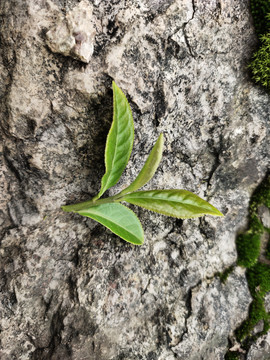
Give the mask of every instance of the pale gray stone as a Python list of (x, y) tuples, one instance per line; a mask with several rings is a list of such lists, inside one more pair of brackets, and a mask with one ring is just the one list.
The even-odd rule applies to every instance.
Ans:
[(257, 340), (251, 347), (247, 355), (247, 360), (269, 360), (270, 358), (270, 332), (268, 332), (268, 333)]
[(267, 293), (265, 296), (265, 307), (266, 311), (270, 313), (270, 293)]
[(232, 336), (232, 329), (237, 328), (248, 315), (248, 306), (252, 300), (250, 296), (247, 296), (248, 291), (245, 276), (245, 270), (238, 268), (229, 276), (227, 283), (223, 284), (217, 279), (202, 282), (201, 284), (192, 289), (190, 296), (190, 307), (189, 316), (186, 321), (186, 328), (180, 342), (172, 348), (178, 359), (200, 360), (202, 357), (211, 360), (222, 359), (228, 347), (228, 334)]
[(265, 227), (270, 228), (270, 211), (265, 205), (261, 205), (258, 210), (258, 214), (262, 223)]

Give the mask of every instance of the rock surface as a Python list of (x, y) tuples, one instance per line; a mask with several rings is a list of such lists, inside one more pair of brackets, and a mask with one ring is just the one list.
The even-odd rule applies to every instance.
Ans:
[(256, 341), (251, 347), (249, 350), (247, 357), (247, 360), (269, 360), (270, 348), (270, 332), (268, 332), (268, 334), (263, 336)]
[[(1, 161), (0, 226), (1, 230), (0, 265), (0, 358), (4, 360), (18, 359), (125, 360), (223, 359), (234, 331), (247, 316), (250, 297), (244, 272), (238, 267), (223, 285), (217, 274), (236, 262), (235, 236), (247, 226), (247, 210), (251, 194), (264, 177), (268, 166), (270, 97), (250, 81), (247, 64), (257, 43), (247, 0), (143, 0), (139, 2), (113, 0), (24, 0), (2, 0), (0, 4), (1, 20), (0, 81)], [(157, 173), (146, 188), (185, 188), (208, 200), (227, 216), (223, 218), (206, 218), (182, 221), (135, 209), (144, 227), (146, 242), (141, 248), (123, 242), (100, 225), (89, 219), (61, 212), (60, 205), (88, 199), (96, 194), (104, 171), (103, 156), (106, 137), (112, 118), (112, 78), (121, 87), (130, 101), (135, 120), (135, 145), (127, 171), (111, 194), (130, 182), (139, 170), (160, 132), (164, 133), (166, 150)], [(85, 30), (89, 21), (86, 53), (74, 50), (74, 37), (65, 52), (50, 46), (50, 35), (61, 19), (70, 19), (75, 12), (74, 23)], [(258, 359), (255, 344), (248, 355), (250, 360)], [(58, 48), (67, 37), (64, 32), (59, 35)], [(92, 10), (87, 13), (78, 11), (82, 7)], [(264, 340), (269, 348), (269, 335)]]
[[(56, 16), (55, 25), (47, 33), (47, 44), (53, 52), (62, 54), (66, 56), (70, 56), (88, 64), (94, 51), (94, 42), (95, 30), (93, 25), (94, 19), (92, 13), (94, 11), (87, 0), (83, 0), (76, 6), (63, 17), (62, 13), (59, 10), (59, 16)], [(51, 7), (54, 8), (53, 3), (50, 3)]]

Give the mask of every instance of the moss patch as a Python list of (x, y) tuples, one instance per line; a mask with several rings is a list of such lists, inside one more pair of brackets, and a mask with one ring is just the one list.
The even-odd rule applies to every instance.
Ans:
[(270, 291), (270, 266), (266, 264), (261, 263), (257, 263), (256, 265), (247, 271), (247, 279), (251, 295), (255, 298), (255, 297), (259, 297), (263, 298), (266, 294), (266, 293)]
[(240, 358), (240, 357), (239, 353), (230, 351), (228, 351), (225, 356), (225, 360), (239, 360)]
[[(270, 327), (270, 315), (265, 309), (264, 300), (265, 296), (270, 290), (270, 265), (263, 263), (259, 260), (261, 253), (261, 238), (264, 232), (269, 232), (270, 229), (264, 227), (259, 217), (258, 212), (259, 206), (264, 205), (270, 209), (270, 174), (268, 174), (265, 179), (255, 192), (251, 198), (249, 209), (249, 223), (248, 230), (244, 233), (239, 235), (236, 240), (238, 256), (237, 264), (247, 268), (246, 275), (250, 293), (253, 299), (249, 309), (249, 316), (235, 332), (236, 338), (243, 348), (248, 350), (251, 344), (259, 337), (267, 332)], [(228, 360), (239, 359), (239, 353), (228, 351), (224, 359)], [(269, 241), (265, 256), (266, 258), (270, 258), (270, 239)], [(254, 331), (255, 326), (261, 322), (262, 327), (261, 330)]]
[[(249, 318), (244, 321), (241, 325), (236, 331), (235, 334), (238, 341), (242, 343), (242, 348), (249, 348), (250, 344), (254, 342), (257, 338), (264, 334), (266, 334), (269, 329), (269, 322), (270, 318), (268, 313), (266, 311), (264, 305), (264, 299), (259, 296), (256, 296), (250, 306), (249, 313)], [(261, 321), (263, 321), (263, 330), (255, 334), (253, 334), (254, 327)]]
[(255, 233), (248, 233), (247, 231), (247, 233), (239, 235), (236, 240), (236, 244), (238, 253), (238, 259), (237, 264), (244, 267), (248, 268), (253, 266), (257, 261), (258, 258), (260, 254), (260, 234)]
[(270, 238), (267, 245), (266, 253), (266, 257), (269, 261), (270, 259)]
[(258, 35), (262, 35), (266, 33), (269, 28), (269, 22), (267, 18), (267, 16), (270, 12), (270, 1), (268, 0), (251, 0), (251, 11), (254, 23), (255, 30)]
[(261, 46), (257, 52), (253, 55), (253, 58), (250, 64), (250, 66), (252, 73), (252, 77), (255, 82), (258, 83), (264, 87), (269, 91), (270, 89), (270, 33), (265, 34), (267, 35), (262, 35), (260, 39), (261, 41)]
[(224, 270), (224, 272), (216, 274), (219, 276), (219, 277), (222, 283), (225, 283), (227, 279), (230, 274), (235, 268), (235, 266), (233, 265)]
[(251, 0), (251, 12), (253, 17), (255, 30), (259, 38), (260, 44), (260, 48), (254, 54), (251, 61), (250, 66), (252, 73), (252, 77), (255, 82), (258, 83), (270, 91), (270, 0)]
[[(244, 267), (249, 268), (255, 265), (257, 261), (260, 254), (261, 241), (261, 237), (263, 233), (270, 229), (265, 229), (259, 218), (258, 214), (258, 210), (259, 206), (263, 204), (269, 208), (270, 206), (270, 176), (268, 175), (265, 179), (261, 185), (254, 193), (251, 199), (249, 209), (249, 229), (244, 233), (239, 235), (236, 240), (236, 244), (238, 255), (238, 259), (237, 264)], [(268, 244), (269, 251), (270, 253), (270, 244)]]

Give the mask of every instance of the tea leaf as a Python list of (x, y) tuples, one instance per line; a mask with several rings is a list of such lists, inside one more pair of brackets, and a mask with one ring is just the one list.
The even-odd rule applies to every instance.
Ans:
[(193, 193), (185, 190), (172, 190), (155, 190), (135, 192), (122, 196), (120, 201), (125, 201), (132, 204), (137, 205), (152, 211), (160, 213), (165, 215), (183, 219), (190, 218), (194, 218), (206, 215), (223, 216), (223, 214), (213, 206)]
[(113, 121), (109, 132), (107, 138), (105, 152), (105, 161), (106, 171), (101, 182), (101, 188), (97, 196), (93, 200), (100, 198), (105, 191), (116, 184), (121, 176), (129, 160), (133, 145), (134, 135), (134, 127), (131, 109), (127, 100), (124, 94), (113, 81), (113, 105), (114, 109), (113, 114)]
[(94, 206), (84, 210), (78, 211), (78, 214), (89, 217), (97, 221), (108, 228), (114, 233), (126, 241), (136, 245), (142, 245), (144, 241), (144, 233), (141, 224), (139, 220), (132, 210), (121, 204), (117, 203), (105, 203), (100, 205)]
[(163, 134), (160, 134), (160, 135), (154, 146), (151, 151), (142, 169), (135, 180), (125, 189), (118, 195), (121, 195), (126, 194), (137, 190), (146, 184), (153, 176), (154, 175), (161, 160), (164, 140), (163, 139)]

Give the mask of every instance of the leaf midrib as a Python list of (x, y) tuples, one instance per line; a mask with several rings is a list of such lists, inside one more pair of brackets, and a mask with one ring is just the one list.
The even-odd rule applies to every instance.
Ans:
[[(114, 117), (113, 121), (115, 125), (116, 139), (116, 144), (114, 148), (113, 158), (112, 163), (110, 169), (106, 169), (106, 173), (108, 171), (110, 171), (109, 175), (105, 184), (104, 185), (105, 188), (107, 185), (114, 176), (115, 172), (113, 171), (114, 169), (115, 161), (117, 152), (119, 149), (118, 150), (119, 139), (118, 128), (119, 130), (118, 118), (118, 114), (119, 112), (117, 106), (116, 98), (116, 94), (114, 94)], [(124, 102), (125, 109), (124, 114), (127, 112), (126, 105)], [(123, 129), (122, 133), (124, 131)]]
[[(161, 198), (157, 196), (146, 197), (142, 196), (138, 196), (134, 197), (128, 195), (128, 194), (125, 196), (123, 196), (131, 199), (138, 199), (151, 200), (151, 199), (164, 201), (167, 202), (182, 203), (184, 202), (179, 200), (174, 200)], [(193, 207), (198, 207), (198, 206), (188, 203), (184, 203), (186, 205), (195, 206)]]
[(117, 112), (116, 105), (116, 92), (114, 92), (113, 97), (113, 105), (114, 109), (113, 120), (114, 125), (115, 123), (116, 129), (116, 144), (114, 148), (113, 160), (111, 164), (110, 168), (106, 169), (107, 174), (109, 172), (110, 172), (106, 182), (103, 186), (103, 188), (105, 188), (109, 182), (109, 181), (111, 177), (116, 152), (117, 144), (117, 139), (118, 123), (119, 122), (115, 121), (116, 117), (117, 116), (115, 116)]

